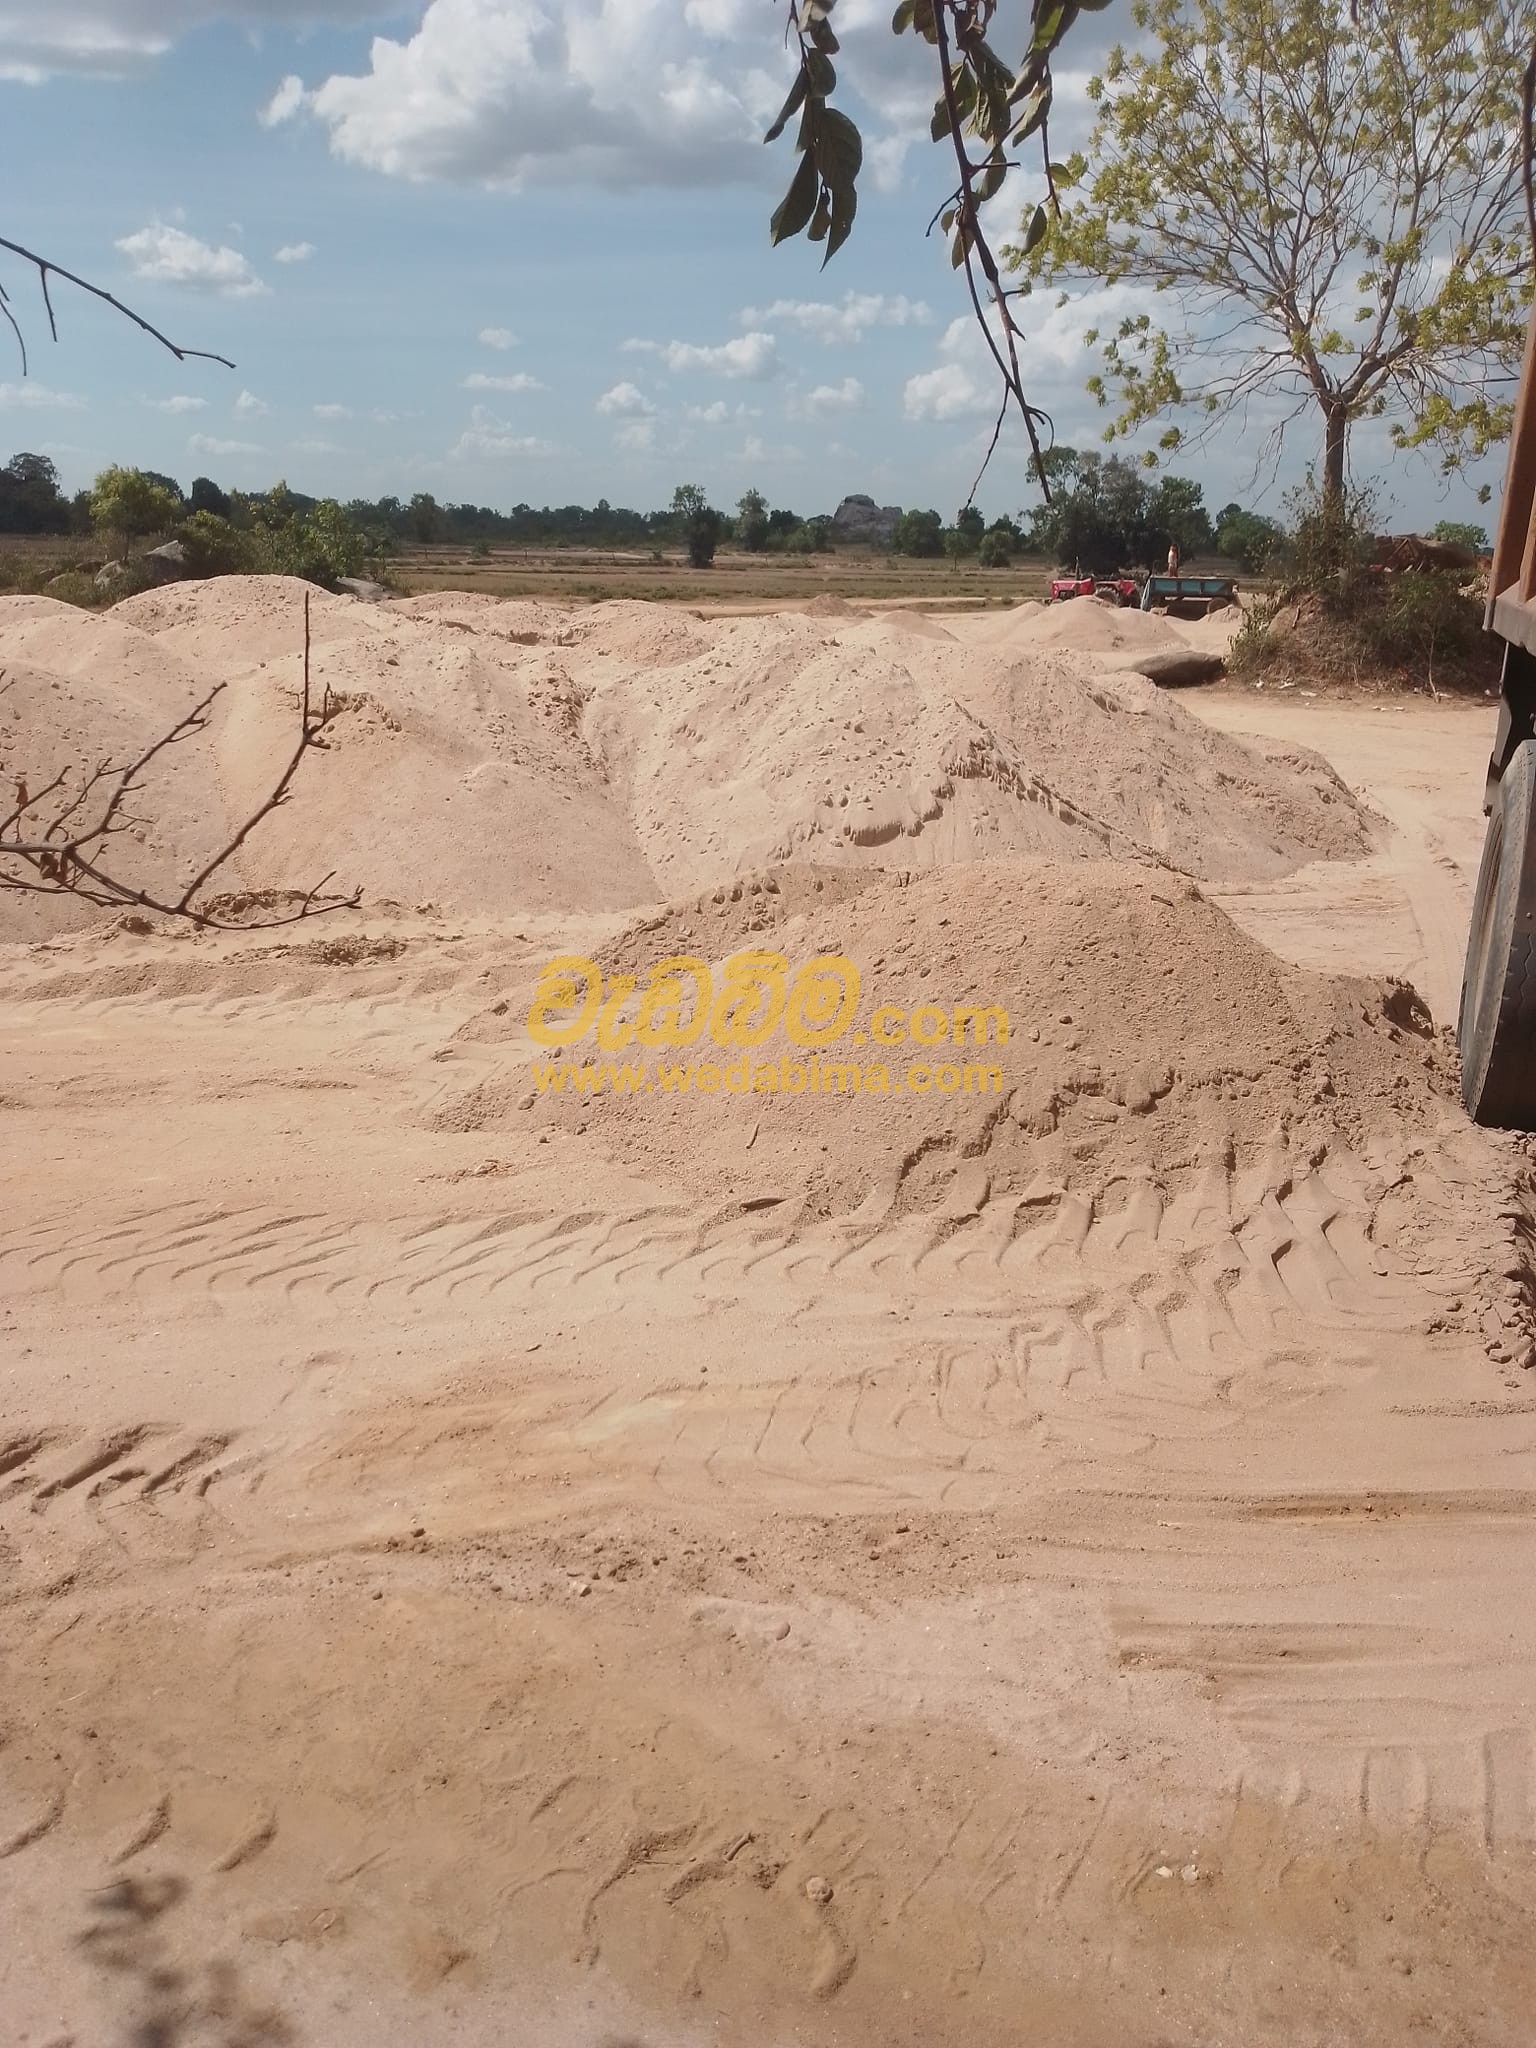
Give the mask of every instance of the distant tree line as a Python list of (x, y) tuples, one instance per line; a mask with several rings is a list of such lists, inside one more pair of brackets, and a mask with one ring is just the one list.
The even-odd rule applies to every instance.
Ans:
[[(232, 492), (201, 476), (184, 493), (175, 479), (156, 472), (113, 467), (72, 499), (63, 495), (54, 463), (42, 455), (20, 452), (0, 470), (0, 533), (98, 536), (126, 555), (137, 541), (178, 538), (194, 576), (275, 568), (326, 583), (375, 569), (401, 545), (603, 549), (615, 551), (685, 549), (694, 567), (707, 567), (722, 543), (750, 553), (818, 554), (838, 543), (833, 520), (773, 507), (756, 488), (744, 492), (733, 515), (717, 511), (698, 484), (679, 485), (666, 508), (643, 512), (608, 504), (535, 508), (521, 503), (510, 510), (440, 502), (429, 493), (340, 503), (305, 496), (280, 483), (267, 493)], [(1191, 479), (1148, 471), (1123, 457), (1061, 446), (1046, 453), (1052, 501), (989, 523), (973, 505), (962, 508), (948, 524), (936, 510), (907, 509), (896, 519), (890, 550), (910, 558), (974, 560), (984, 568), (1006, 568), (1020, 554), (1092, 574), (1155, 565), (1175, 546), (1183, 559), (1219, 554), (1253, 574), (1275, 559), (1287, 532), (1279, 521), (1234, 502), (1208, 513), (1201, 486)], [(1487, 547), (1484, 529), (1461, 522), (1440, 522), (1435, 534), (1475, 548)]]

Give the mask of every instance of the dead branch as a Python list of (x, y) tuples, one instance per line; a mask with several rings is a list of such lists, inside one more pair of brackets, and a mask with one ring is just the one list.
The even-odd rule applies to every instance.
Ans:
[[(0, 249), (12, 253), (37, 270), (51, 336), (56, 343), (59, 338), (57, 320), (49, 285), (50, 277), (56, 277), (106, 304), (163, 346), (179, 361), (209, 360), (232, 370), (236, 367), (230, 360), (214, 352), (189, 348), (177, 344), (145, 318), (119, 300), (111, 293), (44, 257), (5, 237), (0, 237)], [(25, 338), (4, 289), (0, 286), (0, 313), (11, 327), (20, 351), (22, 374), (26, 377), (29, 367)]]
[(268, 796), (178, 890), (159, 895), (129, 883), (112, 868), (112, 841), (149, 823), (132, 808), (142, 795), (144, 773), (160, 756), (207, 730), (213, 705), (228, 686), (219, 682), (130, 763), (65, 767), (34, 792), (24, 769), (4, 769), (13, 786), (10, 811), (0, 818), (0, 890), (70, 896), (103, 908), (139, 909), (214, 929), (269, 929), (359, 904), (362, 892), (331, 892), (331, 873), (299, 895), (297, 906), (282, 914), (244, 920), (224, 917), (200, 906), (210, 881), (243, 846), (262, 821), (288, 800), (306, 754), (327, 744), (322, 736), (337, 714), (327, 689), (317, 710), (313, 701), (310, 596), (305, 592), (303, 670), (298, 741)]

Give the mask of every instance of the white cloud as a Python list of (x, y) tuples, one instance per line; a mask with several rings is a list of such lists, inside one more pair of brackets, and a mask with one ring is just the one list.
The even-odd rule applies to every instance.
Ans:
[(632, 382), (625, 381), (618, 384), (603, 393), (595, 402), (595, 409), (599, 414), (619, 418), (648, 418), (655, 415), (657, 408)]
[(905, 385), (903, 410), (906, 418), (912, 421), (949, 422), (977, 418), (996, 413), (999, 401), (997, 390), (985, 387), (962, 362), (951, 362), (910, 378)]
[(773, 334), (753, 331), (716, 346), (702, 346), (674, 340), (663, 345), (642, 339), (630, 339), (621, 344), (625, 351), (654, 353), (675, 373), (696, 371), (736, 380), (765, 380), (778, 376), (784, 367)]
[(486, 407), (478, 405), (472, 409), (470, 426), (450, 452), (449, 459), (477, 456), (503, 456), (546, 457), (556, 452), (552, 444), (538, 437), (517, 434), (512, 430), (511, 423), (490, 412)]
[(931, 323), (934, 314), (925, 302), (904, 297), (849, 292), (838, 302), (802, 301), (781, 299), (764, 308), (744, 308), (739, 317), (742, 325), (749, 328), (771, 327), (777, 323), (794, 326), (826, 344), (859, 342), (867, 330), (877, 327), (901, 328)]
[(226, 246), (214, 248), (176, 227), (157, 221), (138, 232), (118, 240), (115, 246), (130, 259), (136, 276), (151, 281), (216, 292), (231, 299), (265, 294), (269, 289), (253, 271), (245, 255)]
[(239, 455), (255, 455), (264, 452), (258, 445), (238, 440), (218, 438), (197, 432), (188, 438), (188, 451), (197, 455), (215, 457), (229, 457)]
[(243, 389), (234, 403), (234, 413), (243, 417), (256, 417), (268, 415), (272, 409), (269, 405), (248, 390)]
[(789, 408), (791, 415), (797, 418), (820, 419), (861, 409), (865, 402), (865, 388), (859, 380), (849, 376), (836, 385), (822, 385), (815, 387), (808, 393), (793, 399)]
[(336, 403), (321, 403), (313, 405), (312, 410), (316, 418), (335, 421), (354, 418), (353, 409), (345, 405)]
[(271, 99), (258, 115), (261, 125), (269, 127), (280, 125), (292, 119), (303, 107), (306, 96), (302, 78), (290, 74), (284, 78)]
[(518, 338), (512, 331), (505, 328), (488, 327), (481, 330), (478, 339), (482, 346), (499, 351), (509, 351), (518, 345)]
[(144, 399), (140, 401), (146, 406), (170, 415), (190, 414), (206, 410), (209, 402), (206, 398), (187, 395), (176, 395), (161, 399)]
[(291, 449), (295, 452), (311, 455), (337, 455), (345, 452), (338, 444), (322, 439), (301, 439), (290, 444)]
[(82, 396), (53, 390), (46, 386), (28, 381), (20, 384), (0, 383), (0, 410), (63, 410), (76, 411), (85, 409), (87, 402)]
[[(724, 1), (689, 11), (669, 0), (430, 0), (409, 39), (374, 37), (366, 72), (330, 76), (303, 97), (305, 110), (327, 130), (334, 155), (391, 176), (506, 185), (553, 177), (619, 186), (726, 181), (760, 175), (762, 109), (783, 93), (782, 65), (760, 18)], [(752, 61), (760, 51), (778, 83), (765, 82)]]
[(163, 54), (187, 31), (222, 18), (252, 18), (269, 27), (328, 21), (337, 23), (360, 22), (380, 12), (379, 0), (44, 0), (0, 0), (0, 75), (35, 84), (53, 72), (122, 77), (138, 72)]
[(633, 453), (647, 452), (654, 447), (656, 435), (656, 423), (653, 418), (631, 419), (620, 426), (615, 434), (615, 445), (622, 450)]
[(463, 380), (462, 388), (474, 391), (492, 391), (510, 393), (540, 392), (549, 389), (542, 381), (526, 372), (520, 372), (507, 375), (495, 375), (482, 372), (473, 372)]
[(724, 425), (732, 418), (731, 409), (722, 398), (706, 406), (692, 405), (685, 407), (684, 416), (689, 422), (711, 425)]
[(305, 241), (294, 244), (283, 245), (275, 253), (274, 259), (278, 264), (289, 265), (302, 264), (312, 259), (317, 252), (314, 244)]

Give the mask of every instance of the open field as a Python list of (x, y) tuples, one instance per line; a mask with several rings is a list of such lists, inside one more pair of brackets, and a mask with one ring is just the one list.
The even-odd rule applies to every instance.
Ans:
[(587, 602), (621, 598), (686, 605), (708, 611), (744, 610), (829, 596), (853, 602), (912, 603), (933, 610), (1011, 604), (1048, 595), (1049, 566), (1022, 557), (1011, 570), (984, 570), (972, 563), (912, 560), (880, 553), (842, 550), (820, 556), (750, 555), (722, 548), (710, 570), (693, 570), (680, 551), (667, 551), (663, 557), (570, 549), (496, 549), (486, 558), (462, 549), (409, 547), (392, 559), (391, 576), (405, 591), (463, 590), (503, 597), (535, 597), (555, 602)]
[[(1530, 1147), (1466, 1124), (1449, 1041), (1493, 707), (1159, 692), (1115, 664), (1176, 629), (1086, 606), (992, 617), (693, 618), (630, 604), (578, 613), (480, 596), (316, 605), (316, 674), (347, 701), (330, 744), (238, 877), (280, 891), (330, 867), (369, 886), (365, 908), (302, 931), (196, 933), (0, 900), (0, 1126), (11, 1171), (0, 1243), (0, 2002), (7, 2043), (597, 2048), (1173, 2048), (1525, 2048), (1536, 2003), (1536, 1455)], [(996, 1094), (602, 1093), (561, 1080), (526, 1026), (543, 962), (576, 952), (613, 978), (760, 949), (852, 960), (868, 1003), (1007, 1006)], [(6, 746), (136, 727), (201, 681), (230, 680), (214, 730), (157, 792), (146, 874), (238, 811), (291, 724), (297, 591), (235, 579), (135, 598), (102, 619), (0, 600)]]

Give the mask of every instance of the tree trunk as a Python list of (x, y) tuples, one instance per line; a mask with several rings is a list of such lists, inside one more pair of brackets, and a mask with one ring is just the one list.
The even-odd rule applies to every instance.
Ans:
[(1333, 510), (1342, 512), (1345, 492), (1345, 461), (1348, 427), (1348, 409), (1336, 399), (1328, 404), (1325, 411), (1326, 426), (1323, 493), (1325, 504)]

